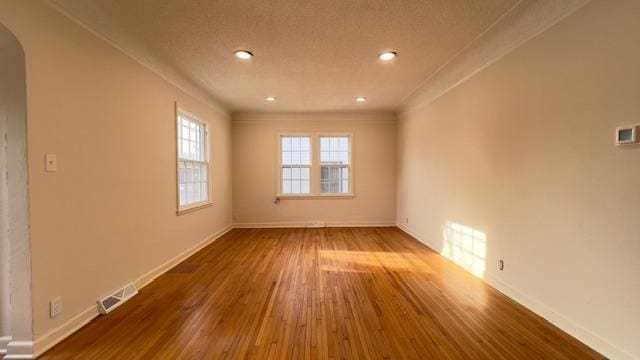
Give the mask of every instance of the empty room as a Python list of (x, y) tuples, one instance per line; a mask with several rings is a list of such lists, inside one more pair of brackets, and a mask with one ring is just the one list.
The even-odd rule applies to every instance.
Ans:
[(640, 359), (640, 0), (0, 0), (0, 359), (94, 360), (109, 359), (519, 359)]

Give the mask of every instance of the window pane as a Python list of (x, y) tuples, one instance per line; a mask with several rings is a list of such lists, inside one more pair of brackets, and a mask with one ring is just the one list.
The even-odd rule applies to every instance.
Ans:
[(310, 152), (302, 152), (301, 155), (301, 159), (300, 164), (305, 165), (311, 165), (311, 156)]
[(182, 162), (179, 163), (178, 176), (178, 181), (181, 185), (182, 184), (185, 182), (185, 164)]
[(330, 156), (328, 151), (321, 151), (321, 161), (322, 163), (326, 163), (330, 161)]
[(301, 141), (299, 137), (295, 137), (291, 139), (292, 145), (292, 151), (300, 151), (301, 149)]
[(291, 153), (291, 163), (294, 164), (300, 164), (301, 162), (301, 155), (299, 151), (297, 151)]
[(188, 183), (193, 181), (193, 173), (192, 168), (190, 163), (188, 163), (186, 164), (185, 173), (185, 182)]
[(179, 185), (178, 189), (179, 205), (184, 206), (195, 203), (207, 201), (209, 197), (208, 176), (208, 164), (202, 162), (207, 161), (207, 138), (206, 125), (188, 115), (183, 113), (179, 113), (177, 121), (178, 169), (178, 179)]
[(348, 137), (340, 137), (339, 140), (339, 151), (349, 151)]
[(301, 193), (300, 192), (300, 181), (296, 180), (294, 180), (293, 182), (292, 180), (291, 192), (295, 194)]
[(329, 138), (327, 137), (321, 137), (320, 140), (320, 145), (322, 150), (326, 149), (328, 152), (329, 142)]
[(330, 170), (330, 177), (329, 177), (331, 181), (335, 181), (339, 180), (339, 168), (333, 167), (331, 167)]
[(204, 201), (208, 200), (208, 184), (207, 182), (203, 182), (202, 184), (201, 182), (201, 189), (202, 201)]
[(180, 158), (188, 159), (189, 157), (188, 153), (189, 145), (188, 141), (186, 140), (181, 140), (180, 143), (181, 144), (180, 149)]
[(328, 136), (320, 138), (320, 162), (326, 164), (350, 164), (350, 146), (349, 142), (350, 138), (346, 136)]
[(297, 180), (301, 178), (301, 169), (299, 168), (295, 168), (291, 169), (291, 177), (293, 180)]
[(201, 180), (200, 172), (200, 168), (201, 167), (197, 166), (193, 168), (193, 182), (200, 182)]
[(311, 153), (311, 138), (307, 136), (284, 136), (281, 138), (282, 146), (282, 193), (291, 194), (310, 193), (310, 179), (311, 175), (309, 166), (312, 164)]
[(186, 186), (185, 184), (181, 184), (179, 187), (179, 196), (180, 200), (179, 203), (181, 206), (186, 204)]
[(306, 137), (302, 137), (301, 140), (300, 150), (303, 151), (311, 151), (310, 138)]
[(310, 180), (310, 168), (302, 168), (301, 171), (301, 178), (306, 180)]
[(306, 194), (310, 193), (310, 180), (304, 180), (302, 181), (301, 182), (301, 193), (305, 193)]
[(349, 164), (349, 153), (347, 152), (340, 152), (340, 157), (339, 162), (342, 164)]
[(330, 191), (328, 192), (335, 193), (339, 192), (339, 183), (337, 182), (331, 182), (330, 185)]
[(347, 167), (336, 165), (326, 165), (321, 167), (320, 171), (321, 173), (320, 179), (321, 183), (321, 187), (320, 189), (321, 193), (350, 193), (349, 172), (349, 168)]
[(283, 152), (283, 157), (282, 164), (284, 165), (288, 165), (292, 164), (291, 157), (291, 153), (289, 152)]
[(189, 204), (194, 202), (193, 195), (193, 183), (187, 183), (186, 186), (186, 203)]
[(339, 138), (337, 137), (331, 137), (330, 140), (330, 151), (338, 151), (339, 149)]
[(196, 149), (196, 143), (194, 142), (189, 142), (189, 159), (198, 160), (199, 160), (198, 157)]
[(282, 151), (291, 151), (291, 138), (287, 137), (283, 137), (282, 140)]
[(208, 183), (208, 170), (207, 165), (203, 164), (201, 164), (201, 170), (202, 182)]
[(201, 197), (200, 190), (201, 188), (199, 183), (194, 183), (194, 202), (198, 202), (201, 201)]

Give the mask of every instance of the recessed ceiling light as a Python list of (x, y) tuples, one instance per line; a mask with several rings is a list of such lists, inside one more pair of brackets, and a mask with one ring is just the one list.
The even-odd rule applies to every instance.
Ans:
[(355, 101), (359, 103), (363, 103), (367, 101), (367, 98), (365, 97), (359, 96), (361, 97), (357, 97), (356, 96)]
[(393, 59), (397, 56), (397, 54), (396, 52), (388, 51), (387, 52), (383, 52), (379, 54), (378, 53), (378, 58), (383, 61), (389, 61)]
[(274, 102), (278, 99), (276, 97), (272, 96), (269, 96), (265, 97), (265, 100), (268, 102)]
[(240, 59), (245, 60), (249, 59), (253, 57), (253, 55), (250, 51), (244, 50), (238, 50), (234, 52), (234, 54), (235, 56)]

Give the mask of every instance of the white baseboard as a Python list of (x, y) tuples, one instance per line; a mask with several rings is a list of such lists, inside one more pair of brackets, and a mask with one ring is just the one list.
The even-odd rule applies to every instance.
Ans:
[(87, 324), (92, 320), (99, 315), (97, 303), (92, 305), (53, 330), (37, 338), (34, 342), (33, 350), (34, 358), (42, 354), (49, 349), (81, 328)]
[(3, 360), (24, 359), (35, 359), (34, 350), (33, 352), (34, 344), (32, 341), (10, 341), (7, 345), (7, 352), (3, 359)]
[[(325, 221), (325, 227), (391, 227), (396, 226), (395, 221)], [(235, 223), (233, 228), (303, 228), (307, 227), (308, 222), (258, 222), (254, 223)]]
[(545, 304), (504, 283), (499, 279), (485, 273), (484, 281), (491, 286), (516, 302), (542, 317), (562, 330), (610, 359), (630, 360), (634, 359), (631, 355), (627, 353), (586, 329), (576, 324), (572, 321)]
[[(599, 336), (582, 327), (545, 304), (508, 285), (497, 278), (485, 273), (483, 281), (503, 294), (556, 326), (562, 330), (603, 355), (610, 359), (621, 360), (634, 360), (632, 356), (616, 346), (613, 345)], [(419, 236), (405, 225), (398, 223), (397, 227), (409, 235), (438, 253), (441, 253), (430, 242)]]
[(197, 244), (162, 264), (136, 279), (134, 283), (138, 289), (140, 289), (147, 285), (159, 276), (172, 268), (176, 265), (202, 249), (207, 246), (233, 229), (233, 225), (231, 224), (213, 234), (208, 236)]
[(0, 359), (3, 357), (1, 356), (7, 353), (7, 345), (11, 342), (12, 338), (11, 336), (0, 336)]
[[(15, 357), (20, 355), (16, 354), (10, 349), (4, 359), (31, 359), (39, 356), (87, 324), (92, 320), (99, 315), (97, 302), (53, 330), (37, 338), (32, 344), (29, 349), (28, 357)], [(179, 263), (213, 242), (225, 234), (234, 227), (229, 225), (219, 231), (207, 237), (189, 249), (172, 258), (148, 272), (137, 278), (134, 282), (139, 289), (144, 287)]]

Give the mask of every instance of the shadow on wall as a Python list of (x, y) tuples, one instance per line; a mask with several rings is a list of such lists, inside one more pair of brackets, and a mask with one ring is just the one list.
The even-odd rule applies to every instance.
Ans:
[(443, 231), (443, 246), (441, 254), (452, 261), (478, 277), (483, 278), (486, 266), (486, 234), (473, 228), (446, 220)]

